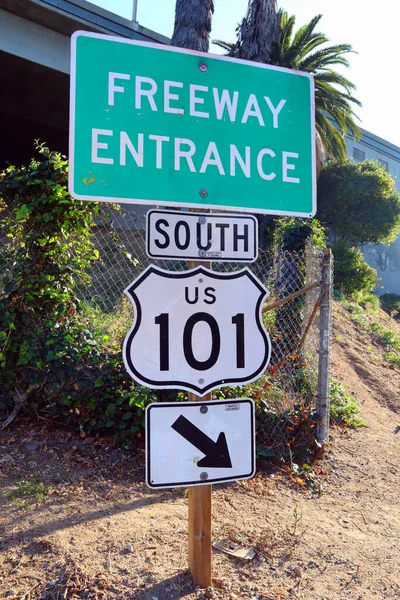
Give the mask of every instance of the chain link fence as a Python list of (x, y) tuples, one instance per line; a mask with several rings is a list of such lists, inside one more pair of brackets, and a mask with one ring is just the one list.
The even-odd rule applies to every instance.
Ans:
[[(230, 272), (248, 266), (270, 292), (263, 313), (265, 327), (270, 335), (272, 346), (271, 361), (265, 373), (258, 381), (241, 389), (240, 393), (250, 395), (257, 400), (257, 424), (259, 452), (267, 456), (287, 454), (291, 448), (308, 446), (317, 435), (317, 423), (322, 419), (327, 420), (326, 409), (320, 414), (319, 398), (320, 334), (320, 305), (324, 255), (323, 251), (306, 246), (302, 251), (260, 251), (257, 261), (249, 265), (234, 263), (212, 262), (212, 269), (221, 272)], [(168, 270), (183, 270), (189, 268), (186, 262), (158, 260), (148, 258), (145, 251), (146, 223), (146, 208), (142, 206), (143, 212), (137, 212), (137, 207), (122, 205), (118, 211), (114, 207), (104, 208), (103, 218), (99, 219), (94, 233), (96, 246), (99, 251), (101, 259), (91, 273), (92, 286), (81, 290), (82, 296), (86, 302), (106, 311), (112, 311), (121, 305), (122, 291), (151, 263)], [(129, 302), (130, 316), (126, 324), (127, 331), (132, 324), (133, 310)], [(238, 389), (227, 389), (223, 394), (238, 393)], [(321, 440), (328, 437), (325, 428), (320, 435)], [(217, 389), (213, 396), (220, 397)]]
[[(257, 409), (257, 441), (259, 453), (267, 457), (287, 455), (292, 449), (309, 447), (316, 437), (327, 442), (329, 421), (329, 353), (326, 351), (324, 373), (321, 379), (321, 359), (324, 349), (329, 349), (330, 325), (321, 337), (321, 323), (328, 323), (320, 315), (321, 301), (325, 299), (325, 306), (330, 307), (330, 279), (326, 277), (327, 264), (325, 252), (307, 246), (301, 251), (260, 251), (257, 261), (249, 265), (234, 263), (212, 263), (212, 270), (229, 272), (248, 266), (270, 292), (263, 309), (264, 324), (271, 338), (272, 350), (271, 361), (264, 375), (255, 382), (241, 388), (223, 388), (224, 397), (234, 397), (238, 394), (255, 398)], [(116, 206), (103, 204), (93, 232), (93, 239), (100, 256), (92, 268), (90, 274), (91, 285), (80, 286), (79, 293), (87, 311), (97, 311), (98, 316), (110, 318), (114, 314), (119, 323), (118, 334), (122, 341), (132, 324), (134, 310), (122, 291), (151, 263), (168, 270), (183, 270), (188, 268), (187, 262), (156, 260), (148, 258), (145, 251), (146, 207), (127, 205)], [(5, 240), (0, 231), (0, 267), (5, 260)], [(217, 390), (213, 393), (216, 398), (221, 397), (221, 391)], [(325, 428), (317, 427), (319, 421), (325, 424)], [(19, 249), (15, 243), (15, 253)]]

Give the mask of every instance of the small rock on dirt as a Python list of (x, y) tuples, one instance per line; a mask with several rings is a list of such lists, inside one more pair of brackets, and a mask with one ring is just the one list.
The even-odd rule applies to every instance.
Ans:
[(22, 451), (27, 452), (33, 452), (37, 451), (40, 447), (41, 444), (38, 441), (34, 440), (27, 440), (26, 442), (22, 443), (21, 448)]
[(315, 568), (317, 566), (315, 562), (311, 560), (307, 563), (307, 568)]
[(10, 454), (5, 454), (4, 456), (0, 457), (0, 463), (7, 464), (7, 463), (10, 464), (15, 462), (13, 458)]

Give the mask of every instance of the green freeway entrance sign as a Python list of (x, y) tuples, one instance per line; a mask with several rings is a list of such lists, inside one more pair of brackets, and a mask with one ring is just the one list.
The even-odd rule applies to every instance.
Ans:
[(314, 94), (312, 77), (305, 73), (171, 47), (139, 42), (78, 31), (72, 38), (71, 68), (70, 179), (70, 192), (76, 199), (208, 208), (310, 217), (315, 213), (315, 177)]

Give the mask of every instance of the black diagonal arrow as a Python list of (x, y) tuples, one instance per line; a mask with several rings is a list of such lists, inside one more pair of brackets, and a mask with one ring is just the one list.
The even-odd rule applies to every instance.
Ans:
[(228, 468), (232, 468), (232, 465), (226, 440), (225, 433), (221, 432), (218, 437), (217, 441), (215, 442), (192, 423), (181, 414), (171, 427), (206, 456), (197, 462), (197, 466), (201, 467)]

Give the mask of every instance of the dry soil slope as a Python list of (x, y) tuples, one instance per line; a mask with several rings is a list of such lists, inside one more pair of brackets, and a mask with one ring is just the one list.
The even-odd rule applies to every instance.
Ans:
[[(381, 359), (385, 353), (364, 330), (352, 323), (342, 306), (335, 304), (333, 323), (332, 375), (357, 397), (367, 427), (356, 430), (333, 429), (329, 451), (322, 462), (324, 495), (320, 496), (294, 484), (279, 470), (250, 482), (215, 487), (213, 491), (213, 539), (227, 537), (257, 550), (257, 556), (246, 565), (216, 550), (213, 554), (214, 589), (208, 595), (216, 600), (277, 600), (298, 598), (304, 600), (368, 600), (400, 598), (400, 528), (399, 483), (400, 429), (399, 396), (400, 370)], [(184, 491), (150, 491), (143, 485), (143, 457), (104, 448), (99, 449), (34, 430), (30, 433), (38, 448), (29, 451), (18, 429), (4, 433), (0, 448), (0, 488), (11, 489), (23, 478), (44, 481), (71, 480), (75, 485), (57, 485), (57, 492), (30, 510), (23, 510), (11, 504), (0, 490), (0, 596), (4, 597), (11, 588), (18, 598), (48, 600), (86, 598), (90, 600), (199, 600), (203, 593), (190, 587), (190, 580), (185, 574), (187, 562), (187, 499)], [(370, 318), (375, 321), (384, 318), (375, 315)]]

